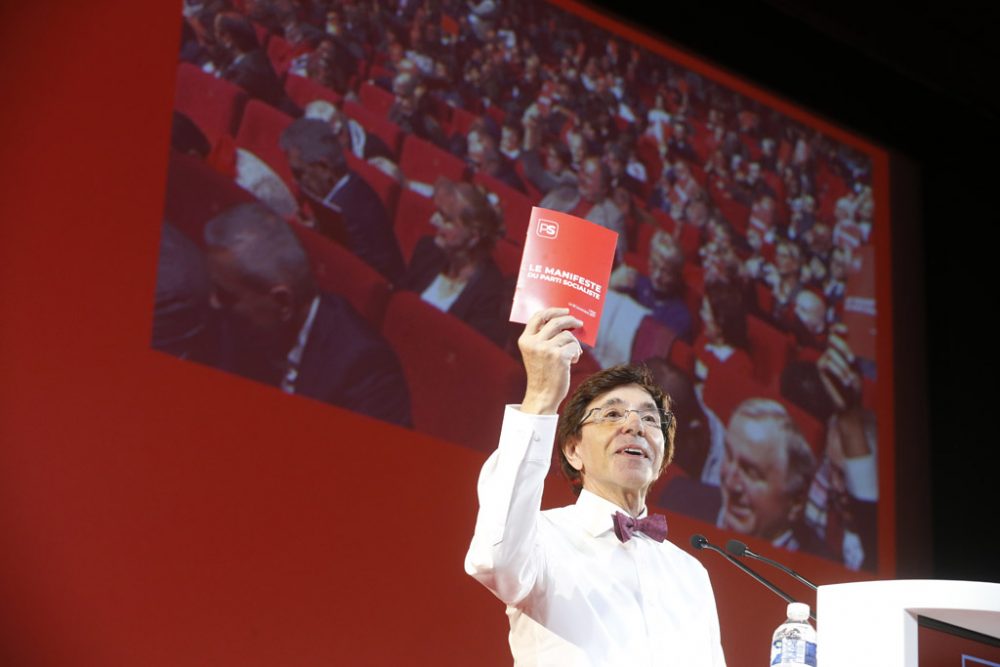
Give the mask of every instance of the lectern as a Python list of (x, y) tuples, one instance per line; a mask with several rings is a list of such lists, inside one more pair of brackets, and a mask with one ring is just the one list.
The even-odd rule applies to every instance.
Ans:
[(1000, 638), (1000, 584), (979, 582), (938, 580), (889, 580), (819, 586), (817, 597), (818, 667), (930, 667), (919, 662), (918, 643), (918, 617), (924, 617), (994, 638)]

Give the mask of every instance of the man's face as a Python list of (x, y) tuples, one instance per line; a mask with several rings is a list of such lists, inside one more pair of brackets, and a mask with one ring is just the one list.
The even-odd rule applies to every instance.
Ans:
[(393, 90), (399, 110), (403, 115), (408, 116), (414, 113), (416, 109), (416, 99), (415, 84), (411, 81), (404, 79), (397, 79), (393, 86)]
[(601, 170), (600, 162), (596, 159), (591, 158), (586, 160), (582, 166), (579, 178), (579, 190), (582, 197), (588, 201), (593, 202), (597, 202), (603, 199), (604, 195), (604, 187)]
[[(584, 421), (578, 440), (566, 446), (564, 451), (571, 465), (582, 472), (584, 488), (604, 498), (614, 501), (626, 494), (644, 494), (648, 488), (659, 476), (664, 460), (664, 437), (660, 427), (643, 422), (637, 413), (630, 412), (623, 423), (595, 423), (593, 414)], [(622, 410), (655, 409), (656, 405), (649, 393), (638, 385), (630, 384), (617, 387), (593, 400), (587, 407), (586, 414), (594, 408), (617, 407)]]
[(651, 284), (656, 291), (665, 294), (671, 294), (677, 291), (681, 285), (681, 264), (679, 256), (667, 251), (657, 250), (654, 246), (649, 258), (649, 275)]
[(819, 296), (809, 291), (805, 290), (796, 295), (794, 310), (795, 314), (807, 331), (815, 335), (821, 335), (825, 330), (826, 325), (825, 318), (825, 306), (822, 300)]
[(292, 147), (286, 154), (290, 169), (302, 190), (315, 197), (323, 199), (331, 191), (336, 182), (336, 176), (327, 164), (320, 162), (314, 162), (310, 163), (303, 160), (299, 150)]
[(769, 419), (754, 420), (737, 414), (731, 421), (725, 437), (725, 454), (721, 466), (722, 527), (741, 533), (774, 539), (788, 529), (798, 508), (798, 501), (785, 493), (788, 464), (787, 453), (782, 444), (783, 435), (777, 423)]
[(437, 209), (430, 221), (436, 232), (434, 241), (436, 245), (447, 253), (463, 250), (472, 247), (478, 238), (474, 231), (463, 224), (460, 219), (460, 214), (463, 203), (455, 191), (450, 188), (439, 188), (435, 193), (434, 199)]
[(286, 345), (290, 330), (293, 329), (294, 305), (291, 301), (290, 292), (284, 285), (269, 289), (259, 288), (248, 283), (232, 253), (226, 250), (214, 249), (207, 254), (209, 276), (212, 284), (210, 303), (236, 331), (240, 344), (247, 349), (266, 355), (279, 354)]
[(467, 136), (467, 153), (469, 161), (477, 168), (483, 163), (484, 144), (480, 134), (477, 130), (471, 130)]
[(780, 276), (789, 276), (797, 274), (800, 268), (798, 259), (793, 249), (787, 244), (782, 243), (777, 246), (775, 253), (775, 266)]

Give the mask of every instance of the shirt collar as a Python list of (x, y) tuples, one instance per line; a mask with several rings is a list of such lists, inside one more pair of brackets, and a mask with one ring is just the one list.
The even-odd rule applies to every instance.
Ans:
[(350, 172), (344, 174), (333, 187), (323, 200), (324, 203), (330, 205), (334, 197), (346, 184), (351, 176)]
[[(612, 516), (617, 512), (625, 512), (622, 508), (608, 500), (603, 498), (584, 489), (580, 494), (575, 506), (579, 520), (582, 526), (593, 538), (613, 530)], [(644, 506), (637, 518), (643, 518), (647, 512)]]
[(287, 355), (287, 369), (281, 384), (281, 389), (287, 393), (295, 393), (295, 385), (298, 378), (301, 361), (318, 309), (320, 301), (318, 296), (313, 299), (307, 316), (299, 332), (296, 343)]

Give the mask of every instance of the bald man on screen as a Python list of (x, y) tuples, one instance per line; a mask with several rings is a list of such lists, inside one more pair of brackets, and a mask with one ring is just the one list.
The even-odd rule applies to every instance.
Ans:
[[(518, 341), (527, 373), (527, 389), (521, 406), (507, 406), (499, 445), (484, 465), (478, 484), (480, 511), (464, 568), (507, 605), (512, 655), (517, 666), (558, 667), (628, 665), (724, 666), (716, 606), (707, 572), (695, 558), (665, 540), (666, 525), (664, 517), (647, 515), (646, 492), (672, 459), (674, 427), (668, 399), (646, 368), (624, 365), (605, 369), (583, 381), (558, 416), (556, 410), (568, 393), (571, 365), (579, 359), (582, 350), (571, 330), (583, 325), (565, 309), (550, 308), (533, 315)], [(579, 497), (575, 505), (540, 512), (544, 480), (550, 465), (555, 442), (563, 470)]]

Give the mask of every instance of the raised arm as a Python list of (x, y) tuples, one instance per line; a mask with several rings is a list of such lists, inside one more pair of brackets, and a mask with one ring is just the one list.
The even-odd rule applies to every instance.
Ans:
[(581, 348), (571, 329), (582, 326), (582, 322), (569, 314), (568, 309), (545, 309), (531, 317), (518, 341), (524, 361), (527, 377), (526, 393), (520, 409), (508, 405), (498, 447), (485, 463), (479, 479), (478, 492), (480, 507), (473, 539), (465, 560), (465, 569), (507, 604), (514, 604), (523, 599), (537, 583), (544, 566), (544, 554), (534, 546), (544, 480), (550, 464), (557, 419), (556, 410), (568, 391), (570, 366), (579, 359)]

